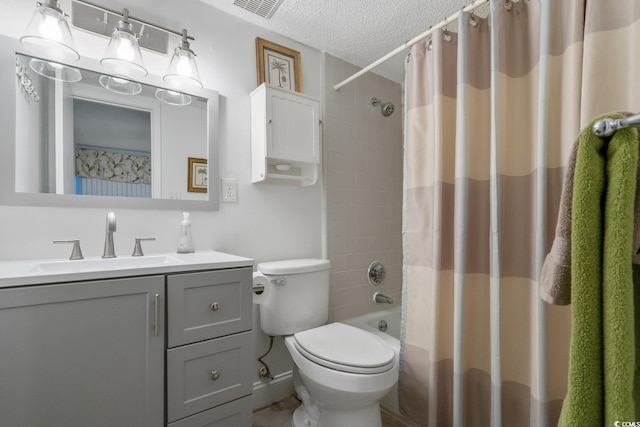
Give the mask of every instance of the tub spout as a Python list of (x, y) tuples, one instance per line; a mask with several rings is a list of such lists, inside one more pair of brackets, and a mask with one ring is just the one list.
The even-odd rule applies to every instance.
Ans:
[(375, 292), (373, 296), (373, 300), (377, 303), (380, 303), (393, 304), (393, 300), (389, 297), (379, 292)]

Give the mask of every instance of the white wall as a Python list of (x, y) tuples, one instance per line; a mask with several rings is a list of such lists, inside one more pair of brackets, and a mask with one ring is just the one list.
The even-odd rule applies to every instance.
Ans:
[[(132, 15), (177, 30), (187, 28), (196, 39), (193, 45), (204, 85), (220, 92), (219, 168), (221, 177), (237, 177), (239, 202), (235, 204), (221, 204), (218, 212), (192, 212), (192, 220), (196, 250), (214, 249), (253, 258), (258, 262), (299, 257), (322, 257), (322, 222), (321, 185), (301, 188), (250, 183), (250, 159), (249, 92), (256, 87), (255, 40), (258, 36), (300, 51), (302, 60), (304, 92), (318, 98), (322, 96), (320, 52), (221, 13), (197, 0), (130, 0), (101, 2), (113, 9), (128, 7)], [(0, 206), (0, 261), (33, 258), (60, 258), (68, 256), (69, 247), (50, 244), (53, 239), (80, 239), (85, 257), (102, 255), (106, 209), (37, 208)], [(173, 252), (176, 247), (181, 211), (128, 210), (115, 208), (119, 230), (114, 235), (117, 254), (131, 254), (135, 236), (158, 238), (155, 242), (146, 242), (145, 253)], [(0, 16), (0, 32), (18, 38), (27, 24), (35, 6), (34, 2), (22, 0), (4, 0), (4, 11)], [(80, 55), (98, 58), (107, 44), (108, 39), (72, 29)], [(279, 339), (273, 352), (266, 360), (275, 374), (291, 369), (291, 360)], [(151, 73), (163, 74), (171, 58), (144, 51), (143, 56)], [(257, 356), (266, 350), (267, 337), (257, 331), (255, 338)], [(70, 14), (71, 0), (62, 0), (61, 7)], [(258, 324), (254, 321), (254, 329), (259, 330)], [(14, 143), (2, 140), (0, 134), (0, 143)]]

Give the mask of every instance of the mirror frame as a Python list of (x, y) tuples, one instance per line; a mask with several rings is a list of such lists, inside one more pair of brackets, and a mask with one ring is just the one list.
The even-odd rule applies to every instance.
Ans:
[[(15, 103), (18, 87), (16, 83), (15, 63), (16, 54), (36, 57), (20, 44), (19, 40), (5, 36), (0, 36), (0, 99), (12, 101), (10, 105), (0, 105), (0, 205), (19, 206), (33, 206), (99, 208), (158, 209), (185, 210), (199, 210), (216, 211), (219, 207), (219, 169), (218, 165), (219, 95), (217, 91), (205, 88), (188, 93), (208, 100), (208, 120), (207, 127), (209, 187), (208, 192), (209, 200), (187, 200), (140, 198), (107, 196), (85, 196), (66, 194), (36, 193), (20, 193), (15, 191), (16, 163), (16, 112)], [(91, 58), (81, 57), (76, 63), (67, 65), (99, 73), (104, 73), (99, 61)], [(168, 89), (161, 76), (150, 74), (143, 79), (138, 80), (140, 83)], [(185, 187), (187, 183), (187, 169), (185, 163)], [(29, 68), (30, 74), (35, 72)]]

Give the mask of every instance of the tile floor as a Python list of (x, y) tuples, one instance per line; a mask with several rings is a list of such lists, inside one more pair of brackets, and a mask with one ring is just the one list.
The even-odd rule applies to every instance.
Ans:
[[(294, 396), (282, 401), (275, 403), (268, 407), (260, 410), (253, 413), (253, 427), (291, 427), (291, 420), (293, 411), (301, 404)], [(392, 413), (383, 408), (382, 413), (382, 423), (383, 427), (412, 427), (414, 424), (402, 421)]]

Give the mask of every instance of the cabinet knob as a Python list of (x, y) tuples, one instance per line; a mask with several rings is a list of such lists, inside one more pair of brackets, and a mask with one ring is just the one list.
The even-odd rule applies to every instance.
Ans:
[(218, 311), (220, 307), (218, 302), (213, 302), (215, 303), (212, 303), (210, 307), (212, 311)]
[(272, 124), (273, 120), (271, 119), (269, 119), (268, 122), (270, 124)]
[(217, 371), (211, 371), (211, 380), (213, 380), (214, 381), (219, 379), (220, 377), (220, 373)]

